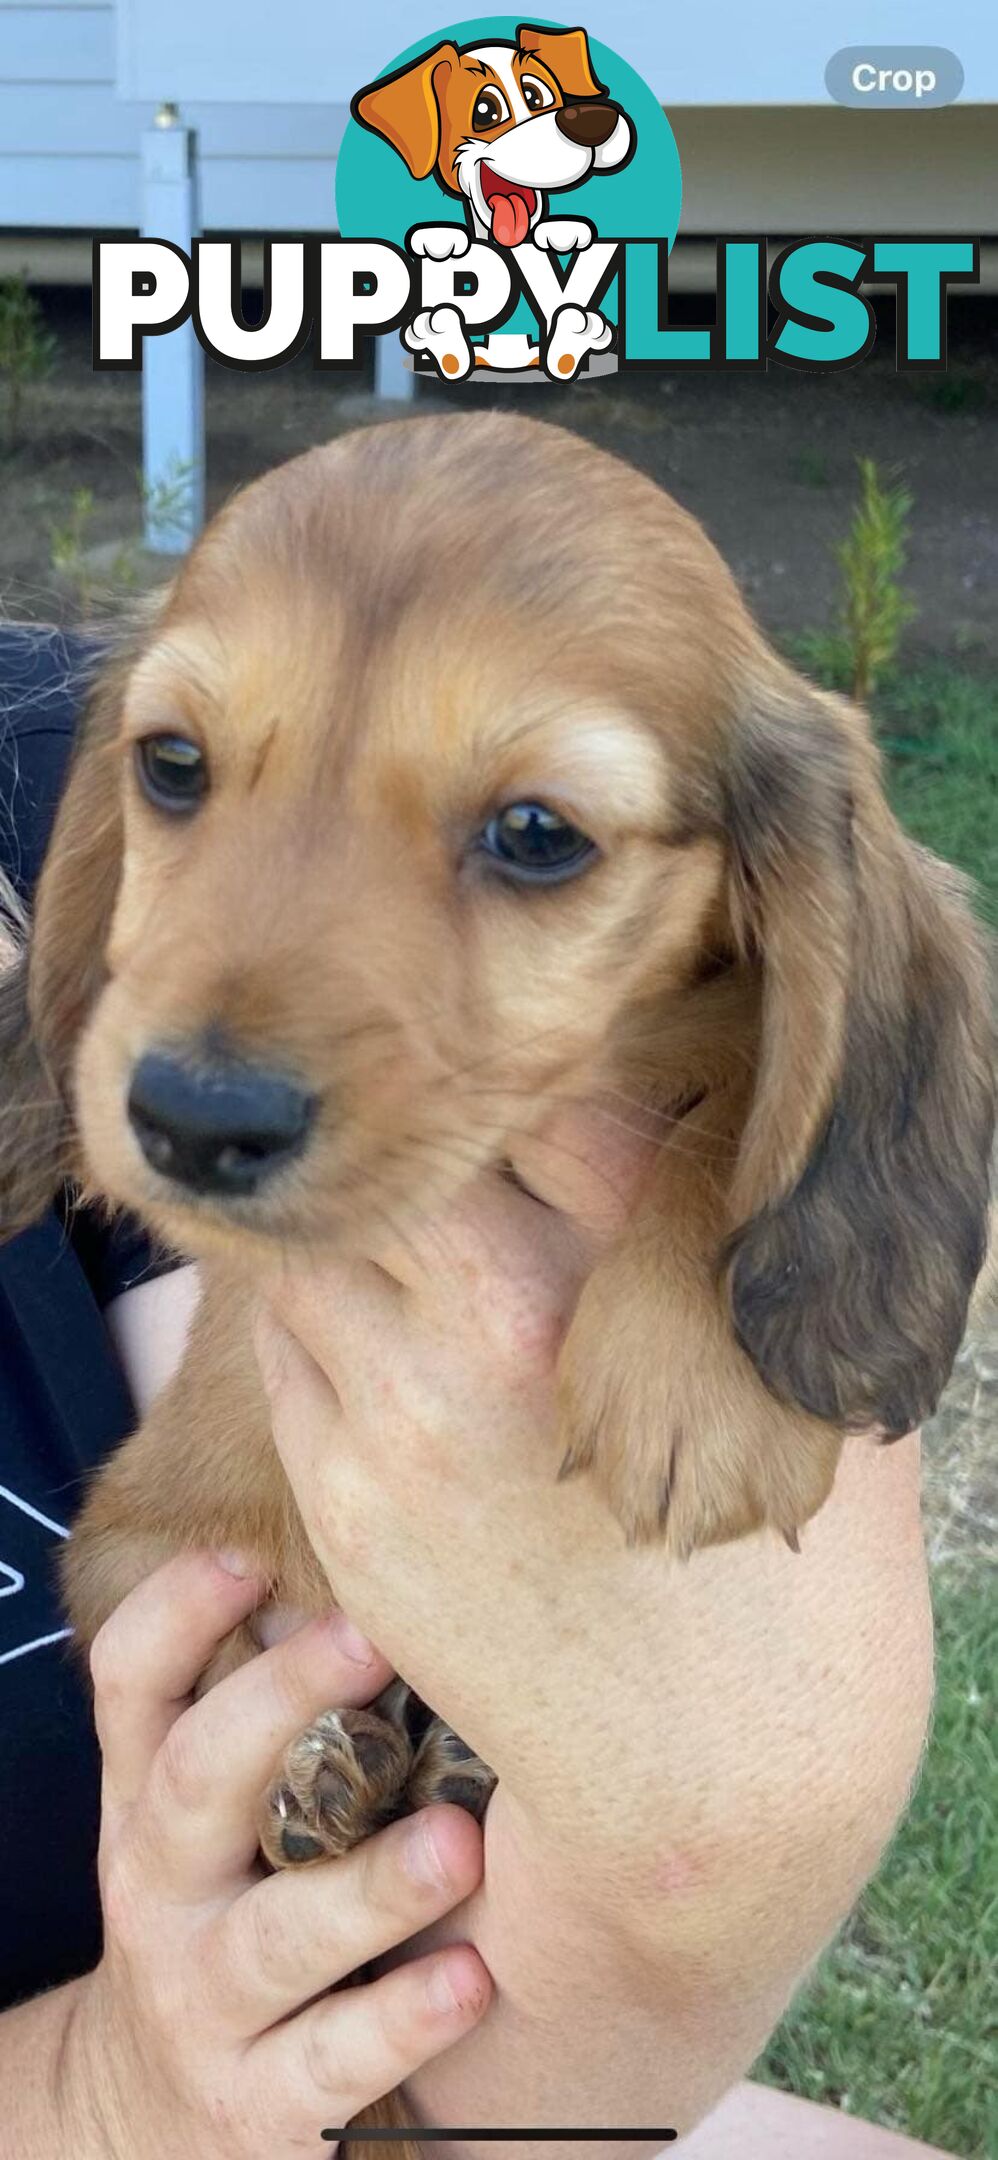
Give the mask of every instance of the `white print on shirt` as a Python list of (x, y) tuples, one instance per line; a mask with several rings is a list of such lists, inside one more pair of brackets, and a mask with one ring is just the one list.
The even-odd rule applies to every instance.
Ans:
[[(69, 1531), (26, 1500), (0, 1484), (0, 1503), (6, 1502), (42, 1529), (62, 1541), (69, 1537)], [(0, 1667), (34, 1651), (68, 1638), (72, 1633), (71, 1628), (66, 1627), (40, 1635), (0, 1651)], [(0, 1600), (14, 1597), (25, 1590), (27, 1581), (22, 1571), (0, 1559)]]

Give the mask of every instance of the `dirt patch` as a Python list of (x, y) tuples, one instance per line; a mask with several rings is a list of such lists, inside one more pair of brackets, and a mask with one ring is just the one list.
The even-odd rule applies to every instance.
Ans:
[[(416, 411), (430, 404), (462, 411), (491, 399), (572, 426), (648, 471), (704, 521), (767, 627), (778, 633), (826, 625), (832, 604), (834, 546), (847, 529), (856, 492), (856, 457), (866, 454), (902, 474), (914, 497), (909, 583), (918, 611), (907, 637), (908, 649), (985, 662), (998, 659), (998, 352), (993, 304), (952, 300), (950, 310), (950, 368), (945, 376), (897, 374), (889, 307), (872, 357), (858, 366), (823, 376), (775, 366), (762, 375), (667, 374), (490, 393), (477, 385), (452, 392), (420, 388)], [(85, 522), (88, 547), (137, 538), (139, 528), (140, 388), (139, 378), (91, 371), (89, 296), (63, 291), (42, 296), (59, 351), (55, 371), (33, 396), (21, 447), (0, 463), (0, 606), (19, 616), (59, 618), (70, 612), (65, 581), (53, 575), (53, 534), (65, 523), (76, 490), (90, 489), (94, 507)], [(208, 364), (207, 393), (210, 506), (265, 467), (378, 414), (358, 378), (315, 373), (307, 356), (273, 373), (247, 375)]]
[(937, 1415), (925, 1425), (923, 1437), (923, 1500), (929, 1558), (937, 1566), (957, 1560), (993, 1564), (998, 1547), (998, 1316), (975, 1323), (969, 1331)]

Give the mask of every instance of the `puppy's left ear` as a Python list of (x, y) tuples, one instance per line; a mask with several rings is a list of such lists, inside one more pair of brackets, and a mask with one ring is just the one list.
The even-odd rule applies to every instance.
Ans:
[(880, 785), (879, 761), (862, 714), (769, 661), (762, 665), (732, 744), (726, 784), (735, 933), (762, 970), (762, 1027), (757, 1082), (732, 1194), (737, 1228), (728, 1248), (728, 1287), (737, 1337), (773, 1394), (837, 1425), (900, 1437), (932, 1411), (951, 1370), (986, 1247), (990, 1156), (994, 1125), (994, 1061), (986, 953), (957, 874), (905, 838), (887, 807)]
[(597, 79), (593, 70), (587, 35), (584, 29), (551, 30), (520, 24), (516, 34), (518, 48), (524, 58), (536, 58), (548, 69), (568, 100), (602, 96), (607, 87)]

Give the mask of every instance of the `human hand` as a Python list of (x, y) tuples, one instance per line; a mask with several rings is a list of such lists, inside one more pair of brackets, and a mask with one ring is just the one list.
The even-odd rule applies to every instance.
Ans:
[(559, 1485), (552, 1378), (563, 1333), (591, 1266), (625, 1218), (651, 1147), (604, 1115), (585, 1111), (518, 1153), (516, 1168), (546, 1206), (495, 1177), (479, 1179), (447, 1213), (362, 1265), (329, 1260), (272, 1274), (257, 1342), (277, 1443), (312, 1540), (346, 1607), (436, 1710), (499, 1776), (485, 1822), (485, 1885), (461, 1921), (481, 1946), (498, 1991), (489, 2020), (412, 2081), (414, 2111), (437, 2123), (508, 2121), (512, 2093), (520, 2122), (666, 2120), (688, 2128), (757, 2055), (796, 1982), (854, 1900), (903, 1804), (923, 1738), (932, 1671), (913, 1443), (887, 1451), (847, 1446), (835, 1490), (793, 1555), (778, 1538), (750, 1537), (673, 1563), (655, 1546), (631, 1549), (587, 1478)]
[(191, 1553), (168, 1563), (125, 1599), (93, 1644), (95, 1708), (104, 1761), (100, 1874), (105, 1927), (103, 1962), (77, 1993), (62, 2054), (61, 2129), (82, 2160), (129, 2160), (140, 2145), (166, 2160), (239, 2160), (240, 2155), (282, 2160), (316, 2149), (321, 2128), (343, 2124), (473, 2027), (490, 1998), (490, 1981), (478, 1953), (461, 1942), (408, 1963), (373, 1982), (329, 1995), (330, 1989), (458, 1904), (476, 1888), (481, 1872), (481, 1833), (459, 1809), (439, 1806), (399, 1823), (332, 1865), (264, 1877), (258, 1863), (256, 1822), (262, 1793), (284, 1747), (324, 1708), (368, 1703), (390, 1678), (384, 1659), (337, 1614), (306, 1624), (192, 1703), (192, 1689), (222, 1640), (253, 1611), (265, 1587), (238, 1563)]
[[(378, 1263), (289, 1264), (271, 1279), (257, 1340), (278, 1446), (313, 1543), (348, 1609), (377, 1634), (395, 1665), (514, 1791), (536, 1772), (550, 1814), (559, 1783), (574, 1807), (596, 1668), (615, 1686), (615, 1662), (634, 1668), (630, 1637), (643, 1644), (647, 1627), (647, 1559), (626, 1552), (620, 1530), (586, 1480), (559, 1486), (554, 1391), (556, 1358), (581, 1288), (596, 1258), (625, 1218), (653, 1142), (592, 1107), (563, 1115), (551, 1133), (522, 1144), (515, 1164), (529, 1192), (492, 1175), (479, 1179), (443, 1217), (378, 1250)], [(546, 1724), (551, 1754), (537, 1745)]]

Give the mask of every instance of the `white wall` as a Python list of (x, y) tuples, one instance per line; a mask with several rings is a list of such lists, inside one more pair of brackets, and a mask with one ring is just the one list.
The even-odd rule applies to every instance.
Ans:
[[(968, 100), (998, 99), (998, 15), (993, 0), (791, 0), (710, 0), (707, 6), (681, 6), (658, 0), (546, 0), (541, 19), (585, 27), (638, 69), (666, 106), (824, 104), (826, 64), (835, 51), (853, 44), (943, 45), (956, 52), (962, 63)], [(119, 0), (119, 86), (133, 96), (344, 101), (420, 36), (451, 20), (501, 12), (487, 1), (448, 8), (397, 0), (283, 0), (207, 0)]]
[[(0, 227), (73, 227), (86, 231), (138, 225), (138, 143), (155, 110), (153, 103), (124, 102), (115, 93), (115, 11), (111, 0), (79, 0), (0, 0)], [(192, 104), (184, 115), (200, 131), (204, 222), (213, 228), (264, 229), (331, 228), (334, 224), (333, 181), (335, 154), (347, 115), (326, 105), (221, 107)]]
[[(962, 102), (941, 112), (864, 113), (833, 106), (773, 109), (673, 106), (670, 113), (684, 166), (683, 236), (737, 230), (778, 235), (827, 231), (998, 232), (998, 203), (993, 185), (998, 124), (994, 107)], [(152, 119), (153, 105), (120, 100), (114, 90), (115, 32), (113, 0), (0, 0), (0, 235), (13, 229), (70, 229), (83, 233), (138, 225), (139, 135)], [(346, 113), (326, 105), (193, 105), (183, 112), (200, 133), (203, 217), (208, 228), (256, 231), (329, 229), (333, 226), (335, 154)], [(0, 243), (5, 261), (19, 242)]]

